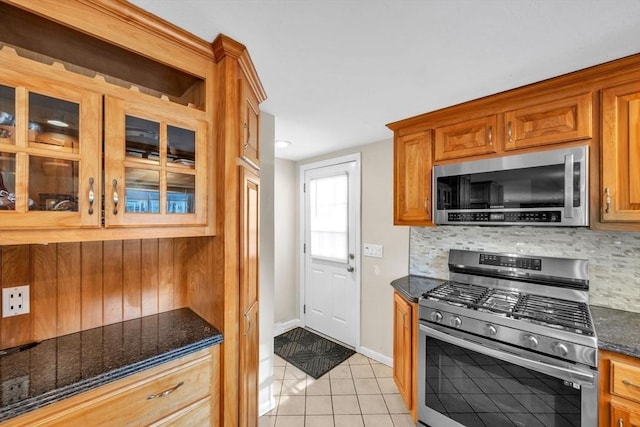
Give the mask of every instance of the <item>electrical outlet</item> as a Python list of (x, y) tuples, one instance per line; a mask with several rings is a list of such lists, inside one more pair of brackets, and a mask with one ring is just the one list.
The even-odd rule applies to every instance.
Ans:
[(3, 381), (2, 384), (2, 405), (4, 406), (21, 401), (27, 398), (29, 395), (30, 377), (27, 375)]
[(2, 316), (7, 317), (30, 313), (30, 306), (29, 285), (15, 287), (2, 289)]

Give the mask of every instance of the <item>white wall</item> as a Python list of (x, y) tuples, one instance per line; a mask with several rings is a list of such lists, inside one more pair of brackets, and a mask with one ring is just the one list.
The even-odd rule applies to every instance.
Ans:
[[(393, 291), (390, 285), (391, 280), (408, 275), (409, 239), (409, 227), (393, 227), (393, 140), (386, 140), (298, 162), (292, 167), (292, 162), (276, 159), (276, 212), (297, 212), (298, 202), (296, 169), (301, 165), (357, 152), (361, 153), (362, 180), (361, 234), (363, 243), (381, 244), (384, 248), (383, 259), (361, 257), (361, 352), (384, 363), (392, 364), (392, 313)], [(299, 314), (299, 265), (291, 278), (292, 266), (298, 264), (298, 251), (297, 244), (299, 231), (297, 217), (276, 215), (276, 252), (275, 256), (276, 296), (276, 326), (295, 323)], [(293, 235), (293, 242), (280, 243), (280, 239), (290, 239)]]
[(280, 332), (288, 328), (292, 321), (298, 320), (299, 314), (298, 306), (299, 296), (297, 262), (297, 239), (298, 233), (297, 192), (298, 188), (296, 182), (297, 167), (295, 162), (283, 159), (275, 159), (275, 218), (276, 254), (274, 258), (275, 264), (275, 302), (275, 319), (276, 329)]
[(273, 335), (274, 313), (274, 177), (274, 146), (275, 124), (274, 116), (261, 111), (260, 120), (260, 157), (261, 161), (260, 180), (260, 237), (259, 310), (259, 411), (261, 415), (272, 409), (275, 405), (272, 390), (273, 368)]

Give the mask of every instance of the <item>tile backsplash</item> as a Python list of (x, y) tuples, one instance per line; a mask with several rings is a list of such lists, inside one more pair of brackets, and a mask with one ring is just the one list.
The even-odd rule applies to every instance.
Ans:
[(589, 260), (590, 304), (629, 311), (640, 312), (640, 232), (613, 232), (595, 231), (581, 228), (445, 226), (435, 227), (411, 227), (409, 269), (410, 274), (441, 278), (448, 278), (448, 249), (460, 249), (585, 259)]

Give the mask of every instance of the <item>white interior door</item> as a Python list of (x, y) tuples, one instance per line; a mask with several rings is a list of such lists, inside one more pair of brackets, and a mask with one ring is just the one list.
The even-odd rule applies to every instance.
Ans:
[(359, 342), (359, 240), (359, 158), (348, 161), (340, 161), (336, 159), (338, 163), (306, 168), (304, 172), (304, 268), (303, 313), (306, 326), (336, 340), (340, 341), (357, 349)]

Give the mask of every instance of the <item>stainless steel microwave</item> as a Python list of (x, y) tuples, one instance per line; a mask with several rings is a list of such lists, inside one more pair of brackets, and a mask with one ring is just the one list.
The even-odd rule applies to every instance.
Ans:
[(588, 226), (588, 146), (575, 147), (436, 166), (433, 169), (433, 203), (434, 223), (441, 224), (576, 226)]

